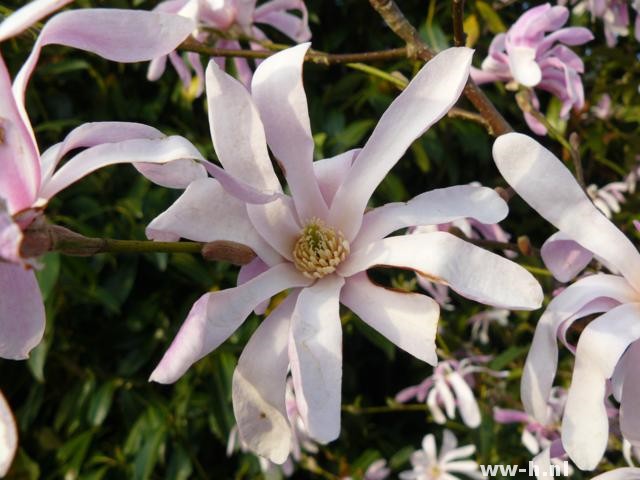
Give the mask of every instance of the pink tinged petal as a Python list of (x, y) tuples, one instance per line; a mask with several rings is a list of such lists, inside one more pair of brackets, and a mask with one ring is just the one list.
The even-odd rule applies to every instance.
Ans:
[(137, 163), (133, 164), (134, 168), (140, 173), (155, 184), (168, 188), (181, 189), (187, 188), (191, 183), (199, 179), (203, 179), (208, 176), (205, 167), (199, 162), (193, 159), (185, 158), (171, 161), (163, 164), (141, 163)]
[(3, 60), (0, 55), (0, 133), (3, 139), (0, 143), (0, 191), (8, 205), (9, 212), (14, 213), (30, 207), (36, 199), (40, 181), (40, 170), (37, 146), (32, 137), (31, 128), (27, 118), (24, 122), (11, 90), (11, 80)]
[(221, 184), (225, 190), (236, 198), (246, 203), (253, 204), (262, 204), (270, 202), (284, 195), (279, 192), (259, 190), (240, 179), (230, 174), (220, 167), (206, 160), (201, 160), (208, 173), (217, 179)]
[(342, 329), (339, 313), (339, 294), (345, 280), (336, 275), (329, 275), (317, 281), (314, 285), (304, 289), (299, 295), (292, 319), (289, 352), (293, 382), (299, 411), (302, 419), (311, 437), (320, 442), (326, 443), (338, 438), (340, 431), (342, 361)]
[(232, 393), (234, 412), (242, 441), (254, 452), (278, 464), (284, 463), (290, 453), (292, 437), (285, 405), (286, 380), (289, 366), (288, 351), (289, 327), (297, 295), (290, 295), (259, 326), (243, 350), (234, 373)]
[(604, 473), (593, 478), (592, 480), (640, 480), (640, 468), (620, 468)]
[(28, 3), (8, 16), (0, 25), (0, 42), (19, 34), (50, 14), (59, 9), (72, 2), (74, 0), (35, 0)]
[(20, 248), (23, 236), (21, 228), (14, 221), (11, 215), (7, 212), (4, 200), (0, 196), (0, 262), (10, 262), (19, 264), (22, 263), (20, 252)]
[(556, 31), (548, 35), (542, 42), (537, 45), (537, 52), (541, 52), (545, 51), (549, 48), (556, 42), (563, 43), (567, 45), (574, 46), (581, 45), (590, 41), (593, 40), (594, 36), (592, 32), (588, 29), (583, 27), (567, 27)]
[(153, 59), (150, 63), (147, 72), (147, 79), (150, 81), (155, 81), (159, 79), (163, 74), (166, 69), (167, 55)]
[(489, 188), (470, 185), (462, 185), (433, 190), (417, 196), (407, 202), (388, 204), (366, 213), (364, 217), (362, 227), (352, 245), (351, 250), (355, 251), (373, 241), (378, 240), (397, 230), (411, 226), (432, 225), (447, 223), (464, 218), (473, 218), (483, 223), (494, 224), (505, 218), (508, 212), (507, 204), (495, 191)]
[(193, 69), (197, 79), (197, 87), (195, 92), (195, 96), (198, 97), (201, 95), (205, 88), (206, 78), (205, 71), (199, 54), (194, 52), (187, 52), (187, 58)]
[(4, 477), (8, 472), (18, 447), (18, 436), (17, 427), (11, 409), (1, 392), (0, 395), (0, 477)]
[(549, 269), (555, 278), (562, 282), (568, 282), (584, 269), (591, 262), (593, 255), (591, 252), (585, 249), (579, 244), (561, 232), (557, 232), (546, 240), (541, 249), (541, 255), (546, 267)]
[(284, 196), (269, 203), (261, 205), (247, 205), (247, 210), (249, 218), (255, 229), (280, 255), (289, 260), (293, 260), (293, 252), (296, 242), (301, 234), (301, 228), (296, 220), (293, 203), (289, 197)]
[(305, 221), (314, 217), (325, 220), (327, 216), (327, 207), (313, 172), (313, 160), (314, 142), (312, 138), (306, 98), (302, 81), (302, 69), (304, 57), (310, 45), (305, 43), (278, 53), (263, 61), (256, 70), (252, 82), (252, 95), (264, 123), (267, 140), (272, 152), (281, 165), (289, 186), (301, 221)]
[(59, 13), (48, 21), (42, 30), (29, 57), (14, 80), (13, 91), (19, 103), (19, 107), (24, 119), (26, 115), (24, 108), (24, 93), (29, 79), (37, 62), (42, 47), (52, 44), (57, 44), (93, 52), (109, 60), (120, 62), (134, 62), (150, 60), (167, 54), (175, 49), (195, 28), (195, 22), (181, 16), (157, 12), (113, 9), (81, 9)]
[(637, 368), (640, 364), (640, 342), (634, 342), (625, 355), (626, 367), (624, 373), (620, 413), (620, 425), (623, 436), (636, 447), (640, 447), (640, 369)]
[(216, 153), (226, 171), (259, 190), (281, 192), (281, 188), (272, 166), (267, 149), (263, 124), (257, 109), (245, 87), (218, 67), (214, 62), (209, 62), (206, 73), (207, 97), (211, 135)]
[[(441, 396), (446, 407), (446, 397), (442, 396), (437, 389), (437, 382), (433, 389), (429, 393), (426, 400), (427, 407), (428, 407), (432, 415), (435, 422), (439, 424), (444, 424), (448, 420), (437, 402)], [(450, 392), (447, 390), (448, 394)]]
[(444, 405), (447, 416), (451, 419), (455, 418), (456, 404), (455, 398), (449, 386), (446, 382), (442, 376), (436, 379), (434, 386), (434, 389), (437, 395), (436, 396), (438, 403)]
[(97, 145), (78, 154), (68, 161), (59, 169), (55, 173), (48, 182), (43, 183), (40, 193), (40, 197), (46, 200), (51, 198), (60, 191), (92, 172), (103, 167), (117, 164), (138, 162), (162, 164), (185, 158), (189, 159), (202, 160), (202, 156), (194, 146), (184, 138), (177, 135), (158, 139), (133, 139), (120, 142)]
[[(491, 73), (491, 67), (487, 64), (487, 71), (478, 69), (473, 66), (470, 70), (470, 75), (476, 84), (480, 85), (493, 82), (500, 81), (504, 80), (503, 76), (496, 73)], [(484, 68), (484, 61), (483, 66)]]
[(412, 293), (403, 293), (379, 287), (370, 282), (365, 273), (360, 273), (347, 279), (344, 287), (341, 292), (340, 301), (357, 315), (365, 322), (399, 347), (418, 358), (432, 365), (437, 363), (435, 339), (439, 314), (439, 306), (435, 301), (424, 295)]
[(235, 331), (257, 305), (285, 289), (307, 286), (311, 281), (298, 272), (291, 264), (284, 263), (274, 267), (250, 281), (237, 287), (203, 295), (193, 306), (188, 316), (171, 345), (150, 377), (150, 381), (162, 383), (172, 383), (179, 379), (188, 369), (193, 364), (213, 351)]
[(529, 415), (522, 411), (512, 410), (508, 409), (494, 408), (493, 415), (494, 421), (505, 424), (510, 423), (527, 423), (530, 419)]
[(311, 36), (311, 32), (308, 27), (307, 20), (286, 12), (271, 12), (273, 13), (266, 14), (255, 20), (257, 21), (255, 22), (267, 24), (278, 30), (296, 42), (304, 42), (310, 40)]
[(521, 395), (525, 410), (541, 423), (545, 424), (549, 422), (548, 400), (551, 394), (551, 390), (557, 367), (558, 357), (557, 333), (561, 323), (572, 317), (584, 307), (596, 299), (610, 298), (623, 303), (635, 301), (637, 295), (634, 289), (621, 277), (612, 275), (600, 274), (584, 278), (571, 285), (555, 298), (551, 302), (538, 322), (531, 347), (526, 360), (521, 385)]
[(20, 265), (0, 262), (0, 358), (15, 360), (22, 360), (28, 358), (29, 352), (40, 343), (44, 333), (45, 323), (45, 311), (41, 294), (34, 272), (26, 269)]
[(636, 289), (640, 290), (640, 256), (631, 242), (594, 206), (568, 170), (553, 154), (529, 137), (514, 132), (499, 137), (494, 144), (493, 153), (495, 161), (502, 175), (521, 197), (541, 215), (558, 229), (619, 270)]
[(346, 177), (349, 170), (354, 160), (359, 153), (361, 149), (353, 149), (336, 156), (320, 160), (313, 162), (313, 169), (323, 197), (326, 203), (330, 206), (332, 202), (336, 192)]
[[(258, 257), (257, 257), (248, 264), (241, 266), (238, 273), (236, 284), (239, 286), (265, 272), (269, 269), (269, 266)], [(254, 308), (254, 313), (257, 315), (263, 315), (266, 311), (269, 305), (270, 301), (266, 300)]]
[(519, 83), (525, 86), (532, 87), (538, 84), (542, 78), (542, 72), (536, 61), (536, 49), (526, 46), (516, 46), (509, 49), (509, 65), (514, 79)]
[(245, 204), (233, 197), (225, 191), (217, 180), (210, 178), (204, 178), (192, 182), (172, 206), (153, 220), (146, 228), (147, 237), (154, 240), (163, 241), (176, 241), (183, 238), (195, 241), (206, 242), (221, 240), (237, 242), (250, 247), (255, 251), (257, 255), (268, 262), (279, 263), (280, 257), (262, 238), (253, 226), (248, 217)]
[(471, 428), (477, 428), (481, 422), (481, 417), (478, 405), (471, 389), (464, 379), (456, 372), (452, 372), (447, 376), (447, 380), (453, 389), (458, 403), (458, 408), (465, 425)]
[(593, 470), (601, 459), (606, 449), (609, 430), (608, 418), (604, 401), (606, 393), (606, 380), (612, 377), (616, 365), (629, 345), (640, 338), (640, 303), (632, 303), (619, 306), (591, 322), (581, 334), (578, 344), (571, 386), (568, 393), (562, 425), (562, 442), (566, 451), (579, 468), (586, 470)]
[(375, 189), (412, 143), (447, 112), (457, 101), (467, 80), (473, 51), (467, 48), (451, 48), (439, 54), (426, 64), (405, 89), (394, 101), (384, 113), (366, 144), (355, 161), (347, 177), (336, 194), (331, 210), (329, 223), (343, 232), (347, 240), (351, 241), (359, 230), (367, 203)]
[(192, 76), (191, 72), (181, 55), (174, 51), (169, 54), (168, 57), (176, 72), (185, 90), (188, 90), (191, 84)]
[(482, 303), (503, 308), (529, 310), (539, 308), (543, 298), (541, 287), (532, 275), (520, 266), (504, 258), (480, 248), (445, 232), (432, 232), (432, 233), (408, 235), (392, 237), (371, 243), (368, 247), (353, 253), (337, 268), (341, 275), (350, 276), (376, 265), (393, 266), (412, 269), (437, 282), (446, 284), (463, 296)]

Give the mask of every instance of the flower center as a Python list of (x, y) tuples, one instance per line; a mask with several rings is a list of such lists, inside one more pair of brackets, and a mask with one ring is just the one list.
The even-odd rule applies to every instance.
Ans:
[(337, 266), (344, 260), (350, 251), (349, 244), (340, 232), (326, 226), (323, 221), (313, 218), (307, 223), (295, 245), (293, 253), (295, 267), (309, 278), (321, 278), (335, 271)]

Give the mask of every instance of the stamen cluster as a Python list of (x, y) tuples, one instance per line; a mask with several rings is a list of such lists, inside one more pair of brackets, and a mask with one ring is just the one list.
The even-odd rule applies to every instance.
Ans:
[(350, 250), (349, 244), (341, 232), (326, 226), (322, 220), (314, 218), (307, 223), (295, 245), (293, 253), (295, 267), (309, 278), (321, 278), (335, 271), (337, 266), (345, 259)]

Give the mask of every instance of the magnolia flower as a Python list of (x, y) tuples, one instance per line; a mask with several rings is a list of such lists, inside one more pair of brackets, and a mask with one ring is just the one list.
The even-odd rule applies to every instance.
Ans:
[[(406, 388), (396, 395), (396, 401), (403, 403), (413, 398), (420, 402), (425, 401), (436, 423), (442, 424), (446, 423), (447, 418), (454, 419), (457, 406), (463, 421), (469, 428), (477, 428), (481, 422), (481, 414), (472, 390), (474, 384), (473, 373), (484, 372), (496, 376), (504, 376), (507, 372), (495, 372), (485, 367), (474, 365), (474, 363), (486, 363), (490, 357), (470, 357), (460, 361), (454, 360), (447, 360), (439, 363), (434, 369), (433, 374), (418, 385)], [(445, 407), (443, 412), (441, 406)]]
[[(580, 15), (588, 11), (595, 20), (597, 18), (603, 20), (605, 37), (609, 47), (613, 47), (617, 44), (618, 36), (625, 36), (629, 35), (630, 19), (629, 5), (638, 12), (640, 12), (640, 0), (582, 0), (573, 7), (573, 13)], [(635, 33), (636, 39), (640, 41), (640, 18), (636, 15), (635, 26)], [(575, 0), (571, 3), (576, 3)]]
[(475, 452), (475, 445), (469, 445), (462, 447), (457, 447), (457, 439), (451, 431), (444, 429), (442, 447), (438, 456), (434, 434), (429, 434), (424, 437), (421, 450), (414, 452), (411, 457), (412, 470), (401, 472), (398, 477), (402, 480), (457, 480), (461, 478), (451, 473), (464, 475), (464, 478), (481, 479), (485, 478), (478, 470), (478, 464), (473, 460), (462, 460)]
[[(221, 49), (241, 49), (239, 34), (260, 41), (267, 41), (267, 37), (257, 24), (267, 25), (281, 32), (296, 42), (303, 42), (312, 38), (308, 25), (308, 13), (303, 0), (271, 0), (256, 7), (256, 0), (167, 0), (159, 4), (154, 10), (179, 15), (192, 19), (199, 27), (193, 31), (193, 36), (198, 40)], [(192, 68), (197, 77), (196, 97), (202, 93), (204, 86), (204, 71), (199, 54), (192, 52), (186, 54), (188, 65), (177, 52), (173, 51), (169, 54), (156, 58), (150, 63), (147, 76), (149, 80), (156, 80), (161, 77), (165, 70), (167, 59), (171, 62), (183, 83), (186, 90), (192, 83)], [(252, 72), (246, 59), (236, 57), (233, 61), (239, 77), (248, 86), (251, 80)], [(220, 68), (224, 69), (226, 59), (218, 56), (215, 60)], [(211, 29), (228, 35), (232, 38), (219, 38)], [(259, 47), (258, 43), (251, 43), (252, 48)], [(298, 11), (301, 16), (294, 15), (291, 11)]]
[(11, 410), (2, 393), (0, 393), (0, 477), (4, 477), (7, 473), (10, 467), (16, 452), (18, 443), (18, 437), (16, 424)]
[[(24, 106), (25, 89), (43, 46), (54, 43), (90, 51), (112, 60), (124, 62), (147, 60), (172, 49), (188, 35), (192, 27), (190, 20), (164, 14), (121, 10), (86, 9), (61, 13), (53, 17), (42, 30), (29, 57), (12, 83), (3, 61), (0, 56), (0, 338), (0, 358), (24, 359), (39, 342), (44, 332), (45, 312), (35, 275), (27, 259), (23, 259), (20, 250), (24, 230), (38, 217), (50, 198), (85, 175), (103, 166), (126, 162), (142, 162), (161, 163), (182, 158), (193, 145), (178, 137), (166, 138), (154, 128), (128, 123), (108, 123), (86, 124), (72, 131), (62, 143), (55, 145), (40, 155), (33, 131)], [(28, 5), (0, 23), (1, 38), (18, 33), (62, 3), (38, 1)], [(89, 147), (59, 167), (59, 162), (70, 151), (82, 147)], [(158, 170), (149, 172), (159, 182), (169, 172)]]
[[(640, 382), (638, 364), (640, 360), (640, 276), (640, 255), (628, 238), (613, 225), (593, 204), (561, 161), (531, 138), (513, 133), (497, 138), (493, 150), (494, 158), (502, 175), (521, 197), (565, 236), (604, 260), (619, 274), (596, 274), (581, 279), (568, 287), (552, 300), (538, 323), (523, 374), (521, 392), (526, 411), (542, 423), (548, 423), (549, 415), (547, 405), (557, 366), (558, 357), (557, 336), (575, 355), (575, 364), (562, 423), (562, 444), (571, 458), (581, 469), (594, 469), (607, 447), (609, 425), (605, 400), (611, 392), (620, 405), (620, 425), (623, 435), (634, 445), (640, 444)], [(567, 333), (575, 321), (594, 314), (601, 314), (583, 329), (576, 347), (568, 344)], [(607, 388), (609, 379), (613, 388)]]
[[(166, 384), (178, 380), (192, 365), (222, 344), (254, 309), (279, 292), (291, 289), (288, 297), (261, 323), (242, 353), (233, 377), (233, 403), (241, 439), (254, 451), (278, 464), (285, 461), (290, 451), (291, 431), (285, 408), (285, 382), (290, 367), (299, 412), (310, 437), (324, 444), (340, 436), (342, 359), (342, 333), (339, 308), (340, 302), (395, 344), (423, 361), (436, 364), (435, 337), (439, 309), (437, 303), (424, 295), (399, 292), (374, 285), (368, 278), (365, 270), (376, 265), (388, 265), (422, 272), (475, 300), (507, 308), (530, 309), (539, 307), (542, 297), (540, 286), (528, 272), (510, 261), (444, 232), (386, 237), (389, 233), (414, 225), (442, 223), (469, 216), (493, 224), (506, 216), (506, 203), (491, 189), (464, 185), (427, 192), (407, 202), (391, 204), (365, 212), (369, 198), (383, 178), (417, 137), (446, 113), (456, 101), (466, 82), (472, 51), (466, 48), (446, 49), (427, 64), (387, 110), (363, 148), (313, 163), (313, 140), (301, 76), (308, 43), (279, 52), (261, 63), (253, 76), (251, 92), (211, 61), (206, 71), (208, 109), (214, 148), (227, 173), (275, 198), (260, 204), (229, 194), (214, 178), (194, 181), (172, 207), (151, 222), (146, 233), (153, 239), (231, 240), (250, 246), (259, 258), (240, 272), (238, 287), (205, 294), (194, 305), (179, 332), (150, 379)], [(267, 152), (267, 142), (288, 181), (291, 196), (284, 194)]]
[(479, 312), (469, 317), (468, 322), (472, 325), (471, 336), (472, 340), (478, 340), (480, 343), (485, 345), (489, 343), (489, 330), (491, 323), (496, 323), (501, 326), (506, 327), (508, 324), (508, 318), (510, 314), (510, 310), (493, 308)]
[[(584, 93), (580, 75), (585, 70), (581, 58), (566, 46), (581, 45), (593, 39), (593, 35), (588, 29), (581, 27), (569, 27), (561, 28), (569, 19), (569, 10), (565, 7), (551, 5), (547, 3), (530, 9), (523, 14), (506, 33), (498, 34), (493, 40), (489, 48), (489, 56), (483, 61), (481, 70), (472, 69), (471, 76), (479, 84), (496, 81), (515, 82), (525, 87), (536, 88), (546, 91), (557, 97), (562, 102), (561, 117), (567, 119), (571, 109), (580, 109), (584, 104)], [(524, 117), (531, 130), (540, 135), (546, 134), (546, 128), (531, 113), (524, 111)], [(539, 110), (539, 101), (532, 90), (532, 105)]]

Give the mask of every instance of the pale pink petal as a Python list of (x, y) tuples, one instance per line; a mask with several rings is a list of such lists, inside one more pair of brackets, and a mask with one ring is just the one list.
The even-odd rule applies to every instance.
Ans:
[(337, 190), (344, 180), (355, 158), (361, 149), (353, 149), (333, 157), (313, 162), (313, 169), (320, 187), (321, 192), (326, 203), (330, 206)]
[(638, 294), (631, 287), (622, 277), (611, 275), (599, 274), (584, 278), (571, 285), (555, 298), (551, 302), (538, 322), (532, 343), (524, 366), (521, 384), (521, 397), (526, 411), (541, 423), (545, 424), (549, 421), (548, 414), (548, 400), (551, 394), (551, 390), (557, 367), (558, 357), (557, 332), (562, 322), (570, 318), (595, 299), (611, 298), (622, 303), (634, 301)]
[(0, 196), (0, 262), (22, 263), (20, 248), (23, 236), (21, 228), (14, 221), (11, 215), (8, 212), (4, 200)]
[(274, 12), (263, 15), (255, 22), (267, 24), (278, 30), (297, 42), (304, 42), (311, 39), (311, 32), (306, 18), (302, 18), (287, 12)]
[(169, 60), (177, 73), (179, 78), (182, 83), (184, 90), (188, 90), (191, 84), (192, 79), (192, 75), (190, 70), (183, 58), (178, 52), (174, 51), (168, 55)]
[(31, 135), (31, 128), (27, 118), (24, 122), (11, 90), (11, 80), (3, 60), (0, 55), (0, 132), (2, 139), (0, 143), (0, 191), (8, 205), (9, 212), (13, 214), (31, 206), (36, 199), (40, 181), (40, 171), (37, 146)]
[(289, 352), (293, 382), (299, 412), (311, 437), (320, 442), (325, 443), (336, 439), (340, 432), (342, 361), (342, 327), (339, 314), (339, 294), (345, 280), (336, 275), (329, 275), (317, 281), (313, 286), (303, 289), (299, 296), (292, 319)]
[(483, 223), (494, 224), (504, 219), (508, 212), (507, 203), (493, 190), (486, 187), (467, 185), (462, 185), (433, 190), (419, 195), (407, 202), (391, 203), (375, 209), (365, 214), (362, 226), (351, 248), (355, 251), (373, 241), (378, 240), (397, 230), (411, 226), (436, 225), (450, 222), (463, 218), (473, 218)]
[(163, 74), (166, 68), (167, 57), (166, 55), (159, 57), (152, 60), (149, 64), (147, 72), (147, 79), (150, 81), (155, 81), (159, 79)]
[(27, 118), (24, 106), (24, 95), (27, 84), (38, 60), (42, 47), (52, 44), (58, 44), (92, 52), (112, 61), (123, 62), (134, 62), (150, 60), (167, 54), (175, 49), (195, 29), (195, 23), (191, 20), (178, 15), (155, 12), (113, 9), (81, 9), (62, 12), (51, 18), (44, 26), (28, 58), (15, 78), (13, 86), (13, 91), (23, 119)]
[(240, 286), (203, 295), (194, 305), (171, 345), (150, 377), (150, 381), (162, 383), (173, 383), (185, 373), (191, 365), (213, 351), (235, 331), (258, 304), (278, 293), (288, 288), (307, 286), (311, 281), (298, 272), (291, 264), (283, 263), (272, 268), (263, 274)]
[(562, 282), (568, 282), (584, 269), (591, 262), (593, 255), (590, 251), (585, 249), (580, 245), (562, 232), (557, 232), (546, 240), (541, 249), (541, 255), (546, 267), (549, 269), (555, 278)]
[(363, 149), (356, 159), (347, 177), (336, 194), (331, 209), (330, 224), (344, 233), (347, 240), (351, 241), (359, 230), (367, 203), (378, 185), (414, 141), (445, 114), (457, 101), (467, 80), (473, 51), (468, 48), (449, 48), (439, 54), (426, 64), (405, 89), (394, 101), (383, 115)]
[(454, 371), (447, 376), (447, 380), (453, 389), (458, 403), (458, 408), (465, 425), (471, 428), (477, 428), (481, 422), (481, 417), (478, 405), (471, 389), (467, 383), (460, 374)]
[(136, 170), (152, 182), (163, 187), (178, 189), (183, 189), (196, 180), (208, 177), (205, 167), (199, 162), (193, 159), (185, 158), (171, 161), (163, 164), (143, 163), (134, 163), (133, 165)]
[(248, 246), (254, 250), (258, 256), (270, 263), (279, 263), (280, 257), (263, 239), (256, 230), (249, 219), (245, 204), (233, 197), (225, 191), (217, 180), (210, 178), (205, 178), (192, 182), (174, 204), (152, 221), (146, 228), (147, 237), (154, 240), (163, 241), (176, 241), (183, 238), (195, 241), (208, 242), (223, 240), (236, 242)]
[(301, 228), (296, 220), (294, 207), (290, 197), (284, 196), (269, 203), (261, 205), (247, 205), (247, 210), (249, 218), (255, 229), (277, 252), (285, 258), (292, 260), (294, 247), (297, 240), (301, 234)]
[(18, 435), (16, 423), (11, 409), (1, 392), (0, 395), (0, 477), (4, 477), (8, 472), (18, 447)]
[(626, 368), (624, 374), (620, 413), (620, 425), (623, 436), (636, 447), (640, 447), (640, 370), (638, 367), (640, 364), (640, 342), (634, 342), (625, 355)]
[(26, 269), (22, 265), (0, 262), (0, 358), (16, 360), (22, 360), (28, 358), (30, 351), (40, 343), (45, 330), (45, 310), (40, 290), (34, 272)]
[(640, 468), (620, 468), (606, 472), (595, 477), (591, 480), (640, 480)]
[[(236, 281), (237, 287), (265, 272), (269, 269), (269, 266), (258, 257), (257, 257), (249, 263), (240, 267)], [(263, 315), (269, 306), (271, 300), (266, 300), (254, 308), (254, 313), (257, 315)]]
[(0, 42), (19, 34), (50, 14), (59, 9), (72, 2), (74, 0), (33, 0), (9, 15), (0, 25)]
[(180, 159), (187, 159), (202, 160), (201, 154), (188, 140), (178, 135), (157, 139), (133, 139), (120, 142), (103, 144), (92, 147), (78, 154), (72, 158), (56, 171), (49, 181), (43, 184), (39, 196), (44, 199), (49, 199), (62, 190), (92, 172), (106, 166), (124, 163), (136, 163), (140, 162), (161, 164)]
[(259, 114), (246, 88), (236, 80), (224, 72), (213, 61), (208, 64), (206, 75), (206, 83), (209, 119), (212, 139), (218, 158), (226, 171), (248, 183), (256, 189), (280, 192), (281, 188), (272, 166), (267, 149), (263, 124)]
[(226, 191), (238, 199), (246, 203), (253, 204), (262, 204), (270, 202), (284, 195), (276, 191), (266, 191), (257, 189), (240, 179), (232, 175), (219, 166), (206, 160), (201, 160), (207, 172), (218, 180)]
[(306, 221), (314, 217), (325, 220), (327, 215), (327, 207), (321, 193), (313, 171), (313, 160), (314, 142), (312, 138), (306, 98), (302, 82), (302, 64), (310, 44), (302, 44), (278, 53), (263, 61), (256, 70), (252, 82), (252, 95), (264, 123), (267, 140), (272, 152), (281, 166), (289, 186), (301, 221)]
[(436, 394), (437, 403), (444, 405), (447, 416), (451, 419), (455, 418), (456, 404), (455, 398), (452, 392), (444, 378), (440, 376), (436, 380), (434, 384), (434, 389), (437, 395)]
[(353, 253), (337, 268), (341, 275), (349, 276), (376, 265), (384, 265), (413, 269), (433, 281), (448, 284), (451, 288), (467, 298), (490, 305), (504, 308), (528, 310), (539, 308), (543, 298), (541, 287), (532, 275), (520, 266), (504, 258), (485, 250), (445, 232), (433, 232), (392, 237), (371, 243), (368, 247)]
[(534, 140), (524, 135), (513, 133), (500, 136), (494, 144), (493, 153), (496, 164), (503, 176), (522, 198), (555, 227), (610, 264), (622, 273), (635, 288), (640, 290), (640, 256), (631, 242), (593, 205), (570, 172), (555, 156)]
[(435, 340), (439, 315), (439, 306), (435, 301), (424, 295), (413, 293), (404, 293), (379, 287), (370, 282), (365, 273), (359, 273), (347, 279), (346, 283), (341, 292), (340, 301), (357, 315), (365, 322), (399, 347), (418, 358), (432, 365), (437, 363)]
[(237, 367), (234, 372), (232, 394), (234, 412), (241, 439), (252, 451), (278, 464), (282, 464), (289, 456), (292, 438), (285, 403), (286, 380), (289, 366), (288, 347), (290, 321), (298, 295), (292, 294), (287, 297), (259, 326), (245, 347), (239, 359)]
[(630, 344), (640, 338), (640, 303), (632, 303), (619, 306), (592, 321), (581, 333), (577, 348), (571, 386), (568, 393), (562, 425), (562, 442), (566, 451), (579, 468), (586, 470), (594, 469), (601, 459), (607, 446), (609, 430), (608, 417), (604, 401), (606, 393), (606, 380), (612, 376), (617, 363)]
[(524, 46), (517, 46), (509, 49), (509, 65), (514, 78), (519, 83), (528, 87), (532, 87), (538, 84), (542, 78), (542, 72), (536, 60), (536, 52), (535, 48)]

